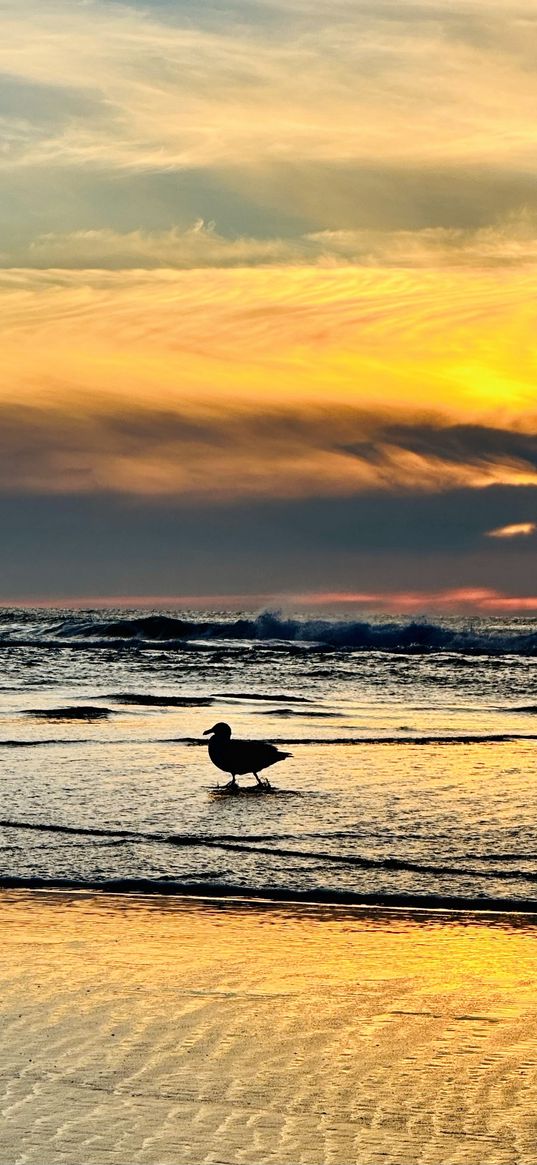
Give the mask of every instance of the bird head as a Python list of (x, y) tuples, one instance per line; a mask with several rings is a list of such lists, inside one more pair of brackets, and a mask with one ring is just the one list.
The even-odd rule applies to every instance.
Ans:
[(218, 722), (211, 728), (204, 731), (203, 735), (212, 735), (229, 739), (231, 736), (231, 728), (226, 722)]

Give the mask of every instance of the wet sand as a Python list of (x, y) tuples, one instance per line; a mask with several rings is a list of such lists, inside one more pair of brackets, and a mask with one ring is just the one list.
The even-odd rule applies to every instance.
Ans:
[(2, 1050), (0, 1060), (0, 1163), (156, 1165), (200, 1164), (358, 1165), (534, 1165), (537, 1160), (537, 925), (524, 915), (474, 915), (214, 902), (178, 899), (11, 890), (0, 894)]

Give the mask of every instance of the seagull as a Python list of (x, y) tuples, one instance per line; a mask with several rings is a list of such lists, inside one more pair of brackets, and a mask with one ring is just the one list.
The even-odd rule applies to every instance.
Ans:
[(260, 780), (258, 772), (292, 755), (291, 753), (281, 751), (273, 745), (258, 741), (231, 741), (232, 730), (227, 723), (219, 722), (202, 734), (211, 736), (208, 746), (209, 756), (214, 765), (223, 771), (231, 774), (231, 780), (227, 787), (234, 791), (239, 788), (236, 781), (236, 776), (251, 773), (255, 776), (258, 786), (271, 789), (268, 779)]

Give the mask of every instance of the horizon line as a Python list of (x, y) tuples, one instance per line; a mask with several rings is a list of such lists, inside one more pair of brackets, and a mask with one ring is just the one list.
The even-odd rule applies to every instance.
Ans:
[(537, 595), (510, 595), (485, 587), (460, 587), (434, 591), (364, 592), (338, 591), (259, 593), (244, 594), (106, 595), (93, 595), (48, 597), (0, 598), (0, 609), (108, 609), (167, 608), (178, 609), (191, 608), (208, 610), (217, 607), (251, 611), (266, 607), (280, 608), (337, 607), (364, 609), (370, 614), (407, 614), (430, 610), (452, 613), (537, 613)]

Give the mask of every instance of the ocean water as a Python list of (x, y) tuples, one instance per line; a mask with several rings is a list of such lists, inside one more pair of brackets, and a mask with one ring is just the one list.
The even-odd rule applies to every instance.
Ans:
[[(537, 619), (447, 619), (432, 621), (382, 617), (365, 619), (296, 617), (271, 613), (5, 610), (0, 613), (1, 884), (89, 886), (337, 901), (437, 902), (529, 905), (537, 887)], [(276, 795), (225, 797), (214, 792), (227, 779), (210, 764), (204, 730), (220, 719), (229, 722), (236, 737), (274, 741), (293, 755), (270, 771)]]

